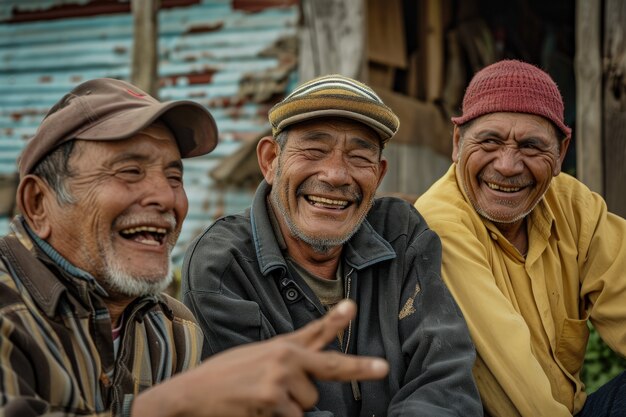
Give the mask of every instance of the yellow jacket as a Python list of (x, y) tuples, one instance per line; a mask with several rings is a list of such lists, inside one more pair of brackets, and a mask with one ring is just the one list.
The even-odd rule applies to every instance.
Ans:
[(478, 354), (474, 372), (487, 415), (543, 417), (571, 416), (581, 409), (586, 398), (580, 375), (589, 334), (587, 324), (589, 318), (604, 341), (615, 351), (626, 356), (626, 220), (609, 212), (603, 199), (574, 178), (563, 173), (554, 178), (546, 195), (528, 217), (529, 250), (525, 260), (492, 223), (477, 214), (457, 183), (454, 163), (446, 174), (418, 199), (415, 205), (433, 230), (440, 236), (443, 246), (443, 277), (464, 313)]

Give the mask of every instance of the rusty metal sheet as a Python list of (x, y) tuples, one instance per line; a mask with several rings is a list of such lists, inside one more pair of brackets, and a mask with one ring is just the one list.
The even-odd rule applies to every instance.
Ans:
[[(267, 110), (294, 85), (297, 57), (297, 27), (299, 19), (299, 9), (295, 1), (259, 1), (254, 9), (252, 3), (226, 0), (173, 1), (161, 0), (171, 6), (159, 11), (159, 96), (162, 100), (191, 99), (207, 107), (213, 114), (220, 132), (220, 142), (215, 151), (206, 156), (185, 160), (185, 182), (190, 202), (189, 214), (174, 253), (174, 264), (180, 264), (186, 246), (192, 238), (218, 216), (240, 211), (250, 204), (255, 187), (218, 187), (209, 174), (221, 161), (237, 152), (241, 146), (268, 129)], [(0, 4), (0, 172), (9, 175), (17, 170), (15, 160), (28, 138), (32, 136), (50, 106), (75, 85), (88, 79), (99, 77), (129, 79), (132, 50), (132, 17), (128, 11), (120, 12), (119, 7), (128, 5), (128, 0), (89, 1), (85, 0), (3, 0)], [(0, 215), (0, 234), (6, 233), (9, 217)], [(99, 14), (86, 17), (87, 10), (96, 11), (96, 5), (101, 8)]]

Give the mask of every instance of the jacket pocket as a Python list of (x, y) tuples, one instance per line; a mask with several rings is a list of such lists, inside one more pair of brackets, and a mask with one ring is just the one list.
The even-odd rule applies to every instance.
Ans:
[(589, 335), (589, 329), (587, 324), (587, 320), (581, 320), (565, 318), (563, 322), (562, 330), (559, 338), (557, 342), (556, 357), (568, 372), (574, 375), (581, 369), (584, 359), (585, 352)]

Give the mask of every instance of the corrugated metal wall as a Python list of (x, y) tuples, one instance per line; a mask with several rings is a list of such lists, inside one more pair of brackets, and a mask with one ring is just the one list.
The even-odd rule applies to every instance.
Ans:
[[(190, 204), (190, 210), (174, 255), (174, 264), (180, 264), (185, 247), (193, 237), (219, 215), (240, 211), (250, 204), (253, 188), (217, 190), (209, 173), (223, 158), (236, 152), (244, 142), (268, 130), (267, 109), (295, 85), (296, 35), (299, 13), (294, 1), (264, 1), (259, 3), (233, 0), (206, 0), (183, 7), (175, 7), (175, 0), (159, 12), (159, 73), (161, 84), (159, 95), (162, 100), (192, 99), (207, 106), (215, 117), (220, 133), (220, 143), (211, 155), (185, 160), (185, 182)], [(132, 18), (127, 1), (97, 0), (51, 0), (45, 1), (3, 0), (0, 8), (0, 46), (0, 189), (0, 234), (6, 233), (10, 217), (7, 208), (12, 191), (7, 192), (11, 178), (16, 171), (16, 160), (26, 140), (33, 134), (48, 108), (75, 85), (90, 78), (101, 77), (129, 79), (132, 50)], [(65, 15), (91, 14), (84, 7), (90, 7), (99, 14), (92, 16), (61, 18)], [(12, 20), (28, 20), (28, 13), (36, 14), (38, 20), (20, 23), (6, 23)], [(47, 13), (55, 19), (45, 19)]]

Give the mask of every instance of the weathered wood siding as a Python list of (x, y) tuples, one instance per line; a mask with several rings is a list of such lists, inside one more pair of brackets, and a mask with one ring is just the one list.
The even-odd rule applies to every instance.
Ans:
[(604, 126), (605, 196), (609, 210), (621, 216), (626, 217), (626, 79), (626, 3), (622, 0), (607, 0), (605, 4), (604, 71)]

